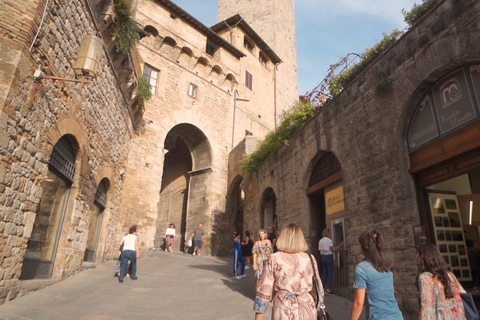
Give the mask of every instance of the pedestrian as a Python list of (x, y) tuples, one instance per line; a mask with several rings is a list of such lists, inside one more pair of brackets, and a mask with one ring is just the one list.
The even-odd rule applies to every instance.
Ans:
[[(233, 244), (233, 278), (240, 279), (246, 276), (244, 272), (245, 268), (245, 261), (242, 256), (241, 252), (241, 248), (240, 235), (236, 231), (233, 235), (232, 246)], [(240, 275), (238, 271), (238, 266), (239, 262), (241, 266), (240, 271)]]
[(420, 320), (447, 319), (452, 319), (459, 320), (466, 319), (465, 312), (460, 294), (466, 292), (456, 278), (454, 274), (448, 271), (449, 267), (436, 247), (432, 244), (428, 243), (418, 245), (416, 256), (419, 266), (419, 275), (417, 281), (420, 299)]
[(325, 295), (332, 295), (334, 268), (334, 256), (333, 252), (344, 246), (343, 245), (343, 242), (336, 247), (331, 239), (331, 232), (329, 228), (325, 228), (322, 233), (322, 237), (318, 244), (318, 249), (321, 255), (321, 261), (322, 269), (321, 278), (322, 284), (325, 289)]
[(123, 279), (126, 273), (128, 263), (130, 260), (130, 264), (132, 272), (130, 276), (132, 280), (137, 280), (136, 271), (137, 268), (136, 265), (137, 258), (139, 257), (139, 249), (137, 233), (137, 225), (132, 225), (129, 229), (129, 233), (123, 237), (121, 245), (123, 245), (121, 257), (121, 262), (120, 273), (118, 279), (120, 283), (124, 283)]
[(278, 232), (275, 230), (274, 230), (273, 226), (268, 226), (267, 229), (267, 239), (270, 240), (273, 252), (274, 254), (276, 251), (276, 243), (278, 236)]
[(250, 237), (250, 231), (247, 230), (244, 232), (245, 236), (243, 240), (241, 248), (242, 256), (244, 258), (246, 265), (245, 269), (249, 269), (251, 265), (252, 251), (254, 243), (253, 242)]
[(367, 312), (366, 319), (377, 319), (404, 320), (394, 296), (393, 275), (390, 265), (385, 256), (383, 251), (384, 239), (382, 234), (374, 229), (363, 233), (359, 238), (360, 248), (360, 252), (363, 259), (355, 268), (355, 281), (353, 287), (355, 290), (354, 302), (352, 307), (350, 320), (357, 320), (362, 312), (366, 296)]
[(165, 252), (169, 251), (170, 252), (172, 253), (173, 252), (173, 248), (174, 240), (176, 235), (175, 230), (175, 225), (172, 223), (171, 222), (168, 228), (167, 228), (165, 233), (166, 235), (166, 241)]
[[(272, 314), (272, 320), (288, 319), (309, 320), (313, 320), (317, 319), (317, 310), (315, 305), (314, 296), (316, 297), (315, 284), (313, 278), (314, 274), (319, 278), (317, 265), (307, 252), (308, 246), (304, 238), (304, 235), (300, 227), (293, 223), (282, 228), (277, 242), (278, 252), (271, 255), (266, 264), (263, 270), (256, 293), (254, 308), (255, 312), (255, 320), (262, 320), (272, 295), (272, 289), (276, 289), (276, 294), (273, 299)], [(319, 282), (319, 296), (323, 302), (324, 297), (323, 286)]]
[(272, 252), (272, 245), (270, 240), (266, 239), (267, 234), (265, 229), (260, 229), (258, 232), (258, 239), (253, 246), (252, 252), (253, 254), (253, 268), (255, 272), (256, 280), (257, 285), (263, 270), (264, 264), (269, 258)]
[(202, 228), (203, 227), (202, 224), (199, 224), (197, 228), (193, 231), (194, 235), (193, 241), (194, 247), (193, 255), (201, 256), (200, 255), (200, 253), (203, 241), (204, 232)]
[(189, 239), (185, 242), (184, 254), (185, 253), (189, 253), (189, 252), (193, 245), (193, 240), (194, 234), (193, 231), (190, 235)]

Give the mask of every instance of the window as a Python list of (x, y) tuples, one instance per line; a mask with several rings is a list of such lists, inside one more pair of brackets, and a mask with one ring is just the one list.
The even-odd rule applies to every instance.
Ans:
[(254, 46), (253, 45), (245, 36), (244, 39), (244, 47), (249, 51), (253, 53)]
[(151, 93), (155, 95), (155, 91), (159, 72), (160, 71), (147, 64), (145, 64), (144, 67), (143, 73), (143, 77), (148, 81), (151, 86)]
[(198, 87), (195, 85), (190, 83), (188, 94), (192, 97), (195, 98), (197, 97), (197, 91)]
[(268, 61), (268, 60), (261, 52), (259, 55), (259, 60), (264, 67), (267, 67)]
[(245, 71), (245, 86), (250, 90), (252, 90), (253, 86), (253, 77), (251, 73), (247, 71)]
[(208, 54), (212, 56), (213, 56), (218, 49), (218, 46), (217, 46), (211, 42), (209, 41), (207, 41), (206, 52)]

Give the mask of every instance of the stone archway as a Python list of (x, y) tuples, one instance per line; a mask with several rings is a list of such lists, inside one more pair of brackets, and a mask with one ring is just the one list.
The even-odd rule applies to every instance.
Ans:
[(276, 208), (277, 204), (277, 198), (274, 190), (269, 187), (264, 191), (262, 196), (261, 211), (260, 215), (261, 219), (260, 224), (262, 228), (267, 229), (268, 226), (272, 226), (274, 230), (278, 230)]
[(170, 223), (174, 223), (177, 235), (173, 250), (184, 250), (185, 234), (191, 232), (199, 224), (207, 225), (209, 223), (208, 216), (209, 179), (211, 171), (212, 154), (210, 144), (204, 133), (195, 126), (188, 124), (181, 124), (172, 128), (166, 136), (164, 144), (164, 164), (158, 211), (159, 212), (156, 227), (155, 246), (164, 249), (164, 234), (167, 227)]

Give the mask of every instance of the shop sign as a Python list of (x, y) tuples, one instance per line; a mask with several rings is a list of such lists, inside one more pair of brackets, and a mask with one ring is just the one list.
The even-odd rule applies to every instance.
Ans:
[(345, 210), (344, 201), (343, 185), (337, 186), (339, 185), (331, 187), (329, 187), (325, 188), (325, 199), (326, 215), (329, 215)]

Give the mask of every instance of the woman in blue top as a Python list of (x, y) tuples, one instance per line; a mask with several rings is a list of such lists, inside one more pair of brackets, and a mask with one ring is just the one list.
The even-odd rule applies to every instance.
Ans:
[(394, 295), (393, 276), (390, 265), (382, 251), (384, 239), (382, 234), (374, 230), (363, 233), (359, 238), (361, 256), (365, 259), (355, 267), (355, 282), (353, 286), (355, 289), (355, 297), (350, 319), (357, 320), (362, 312), (365, 300), (367, 297), (366, 310), (368, 320), (380, 319), (399, 320), (403, 318)]

